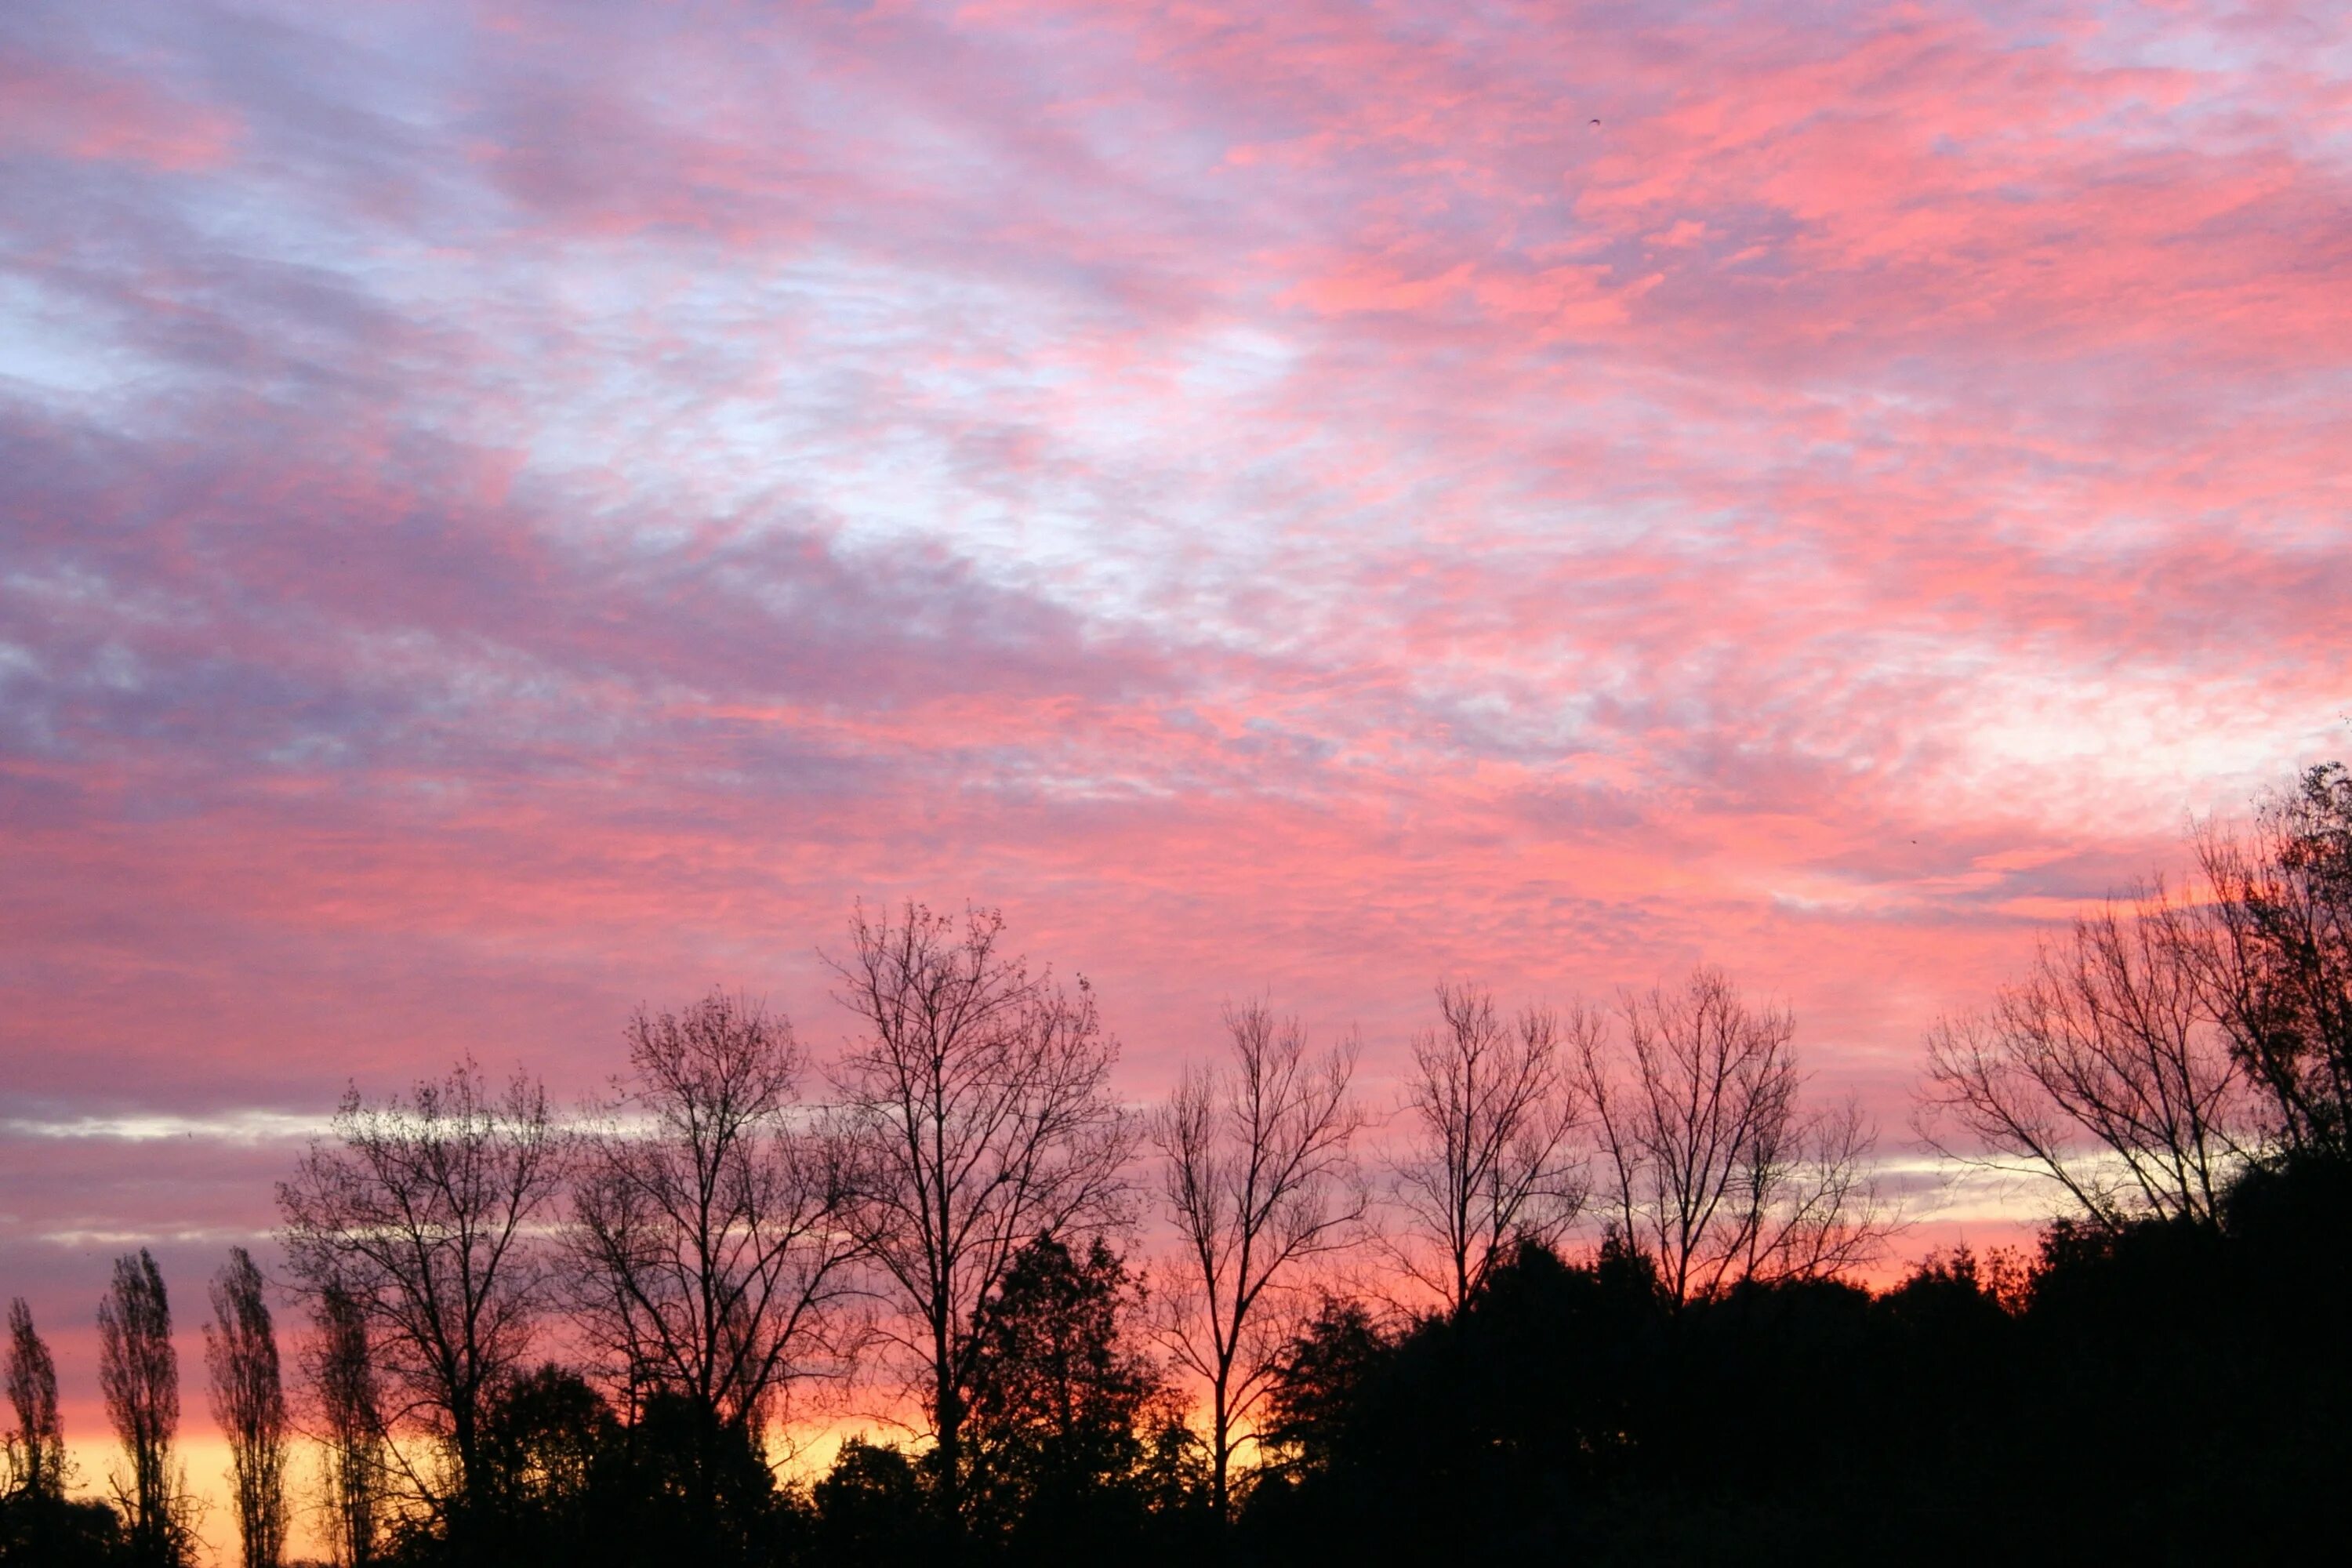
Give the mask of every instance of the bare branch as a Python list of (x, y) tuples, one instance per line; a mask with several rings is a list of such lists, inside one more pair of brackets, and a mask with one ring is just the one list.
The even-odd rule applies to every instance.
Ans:
[(386, 1432), (415, 1431), (432, 1441), (441, 1463), (423, 1470), (407, 1463), (404, 1444), (385, 1445), (418, 1502), (456, 1530), (465, 1529), (468, 1503), (483, 1482), (481, 1424), (488, 1401), (525, 1358), (549, 1290), (547, 1263), (536, 1232), (561, 1180), (561, 1149), (541, 1088), (519, 1075), (494, 1098), (470, 1058), (442, 1079), (419, 1082), (407, 1099), (369, 1105), (352, 1089), (337, 1113), (333, 1143), (315, 1142), (278, 1194), (285, 1243), (295, 1275), (312, 1291), (346, 1291), (368, 1323), (371, 1354), (397, 1402), (386, 1414)]
[(1019, 1250), (1035, 1238), (1117, 1221), (1132, 1134), (1126, 1116), (1106, 1090), (1117, 1045), (1103, 1033), (1091, 990), (1082, 978), (1069, 990), (1002, 950), (1003, 916), (969, 909), (960, 920), (909, 902), (898, 916), (870, 921), (861, 905), (851, 921), (852, 952), (833, 964), (841, 1000), (865, 1026), (836, 1068), (834, 1131), (845, 1164), (847, 1225), (899, 1309), (888, 1336), (916, 1366), (936, 1440), (948, 1506), (961, 1507), (962, 1432), (985, 1302)]
[(2337, 763), (2307, 769), (2295, 788), (2264, 799), (2249, 831), (2230, 834), (2210, 826), (2200, 831), (2198, 847), (2209, 900), (2202, 912), (2211, 939), (2192, 951), (2204, 962), (2200, 977), (2236, 1058), (2262, 1094), (2270, 1141), (2284, 1148), (2343, 1155), (2352, 1149), (2352, 773)]
[(1611, 1060), (1603, 1035), (1595, 1030), (1582, 1040), (1580, 1075), (1598, 1131), (1611, 1228), (1627, 1244), (1654, 1258), (1669, 1296), (1678, 1303), (1719, 1293), (1738, 1281), (1834, 1273), (1875, 1255), (1897, 1222), (1865, 1173), (1874, 1135), (1852, 1104), (1822, 1117), (1802, 1112), (1791, 1016), (1784, 1010), (1750, 1008), (1719, 971), (1701, 968), (1679, 987), (1626, 995), (1621, 1006), (1628, 1044), (1622, 1065)]
[(1232, 1466), (1253, 1413), (1266, 1394), (1293, 1323), (1297, 1277), (1306, 1264), (1349, 1242), (1366, 1207), (1349, 1150), (1362, 1121), (1348, 1093), (1354, 1059), (1353, 1043), (1311, 1057), (1303, 1027), (1258, 1002), (1225, 1013), (1232, 1056), (1217, 1067), (1189, 1067), (1171, 1100), (1153, 1116), (1150, 1135), (1164, 1160), (1164, 1200), (1181, 1238), (1163, 1298), (1163, 1332), (1176, 1362), (1208, 1384), (1213, 1503), (1221, 1519), (1230, 1508)]
[(1400, 1264), (1456, 1311), (1470, 1299), (1497, 1260), (1517, 1241), (1556, 1242), (1576, 1220), (1585, 1198), (1585, 1172), (1570, 1140), (1580, 1121), (1580, 1095), (1571, 1068), (1603, 1022), (1579, 1005), (1562, 1015), (1549, 1008), (1528, 1007), (1508, 1025), (1497, 1014), (1491, 994), (1482, 987), (1442, 983), (1436, 989), (1442, 1024), (1417, 1035), (1412, 1045), (1415, 1073), (1406, 1089), (1406, 1105), (1419, 1135), (1418, 1143), (1393, 1166), (1392, 1193), (1415, 1231), (1437, 1250), (1438, 1268), (1410, 1250), (1400, 1253)]
[(330, 1281), (313, 1294), (314, 1335), (305, 1354), (305, 1369), (319, 1422), (318, 1435), (322, 1446), (323, 1505), (335, 1561), (344, 1568), (364, 1568), (374, 1560), (382, 1521), (380, 1514), (387, 1471), (386, 1426), (370, 1343), (367, 1320), (356, 1300), (338, 1283)]
[(1916, 1122), (1923, 1138), (1946, 1157), (1996, 1168), (2027, 1170), (2051, 1184), (2086, 1216), (2111, 1228), (2146, 1213), (2212, 1222), (2227, 1177), (2245, 1158), (2251, 1129), (2244, 1076), (2214, 1013), (2206, 979), (2217, 967), (2210, 931), (2158, 886), (2077, 921), (2065, 942), (2043, 945), (2026, 980), (2002, 989), (1987, 1013), (1945, 1020), (1931, 1033)]
[(627, 1410), (657, 1394), (685, 1400), (707, 1436), (730, 1428), (758, 1444), (779, 1401), (799, 1382), (838, 1374), (850, 1341), (851, 1262), (859, 1249), (845, 1220), (848, 1194), (840, 1162), (824, 1134), (795, 1119), (803, 1057), (787, 1019), (716, 991), (679, 1015), (637, 1013), (626, 1029), (632, 1069), (583, 1141), (567, 1238), (575, 1325), (602, 1354)]

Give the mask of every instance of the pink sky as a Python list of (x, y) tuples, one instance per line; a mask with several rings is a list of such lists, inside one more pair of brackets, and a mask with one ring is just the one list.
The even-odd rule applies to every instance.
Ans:
[(1220, 999), (1264, 991), (1326, 1032), (1355, 1025), (1376, 1101), (1441, 973), (1564, 1000), (1714, 962), (1792, 1007), (1820, 1089), (1863, 1092), (1898, 1153), (1921, 1029), (2012, 970), (2049, 921), (2179, 856), (2181, 826), (2351, 745), (2352, 40), (2326, 7), (908, 4), (377, 5), (11, 3), (0, 26), (0, 1286), (34, 1300), (90, 1435), (89, 1318), (114, 1250), (152, 1240), (173, 1273), (193, 1373), (202, 1275), (270, 1223), (269, 1182), (348, 1079), (381, 1092), (469, 1048), (579, 1094), (613, 1068), (625, 1011), (727, 984), (766, 994), (822, 1046), (842, 1033), (814, 961), (856, 897), (1001, 903), (1027, 950), (1096, 982), (1139, 1098), (1213, 1038)]

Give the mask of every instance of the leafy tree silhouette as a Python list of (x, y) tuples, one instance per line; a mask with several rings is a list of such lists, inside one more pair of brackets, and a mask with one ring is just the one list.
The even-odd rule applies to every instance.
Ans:
[(1134, 1341), (1129, 1324), (1140, 1304), (1140, 1291), (1122, 1258), (1097, 1237), (1078, 1252), (1049, 1235), (1018, 1252), (985, 1308), (970, 1409), (978, 1523), (1030, 1551), (1055, 1550), (1111, 1529), (1136, 1529), (1146, 1506), (1140, 1479), (1150, 1440), (1150, 1417), (1164, 1402), (1160, 1369)]

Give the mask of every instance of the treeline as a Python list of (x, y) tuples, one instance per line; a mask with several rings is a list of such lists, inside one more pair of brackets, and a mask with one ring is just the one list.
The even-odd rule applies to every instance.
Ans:
[[(1853, 1105), (1809, 1102), (1786, 1010), (1754, 1005), (1712, 970), (1597, 1007), (1503, 1009), (1478, 986), (1441, 985), (1385, 1161), (1369, 1157), (1349, 1041), (1320, 1048), (1262, 1002), (1228, 1010), (1224, 1049), (1140, 1113), (1108, 1094), (1114, 1053), (1090, 994), (1012, 955), (992, 913), (858, 912), (833, 974), (859, 1034), (820, 1070), (782, 1017), (725, 994), (630, 1020), (627, 1070), (600, 1102), (559, 1121), (533, 1081), (488, 1082), (470, 1062), (389, 1100), (352, 1095), (278, 1191), (287, 1271), (277, 1290), (304, 1319), (293, 1375), (282, 1373), (268, 1287), (240, 1250), (213, 1282), (205, 1353), (245, 1564), (278, 1564), (299, 1500), (341, 1563), (859, 1563), (888, 1559), (1405, 1561), (1538, 1551), (1612, 1562), (2277, 1552), (2333, 1519), (2351, 1359), (2342, 1330), (2352, 1163), (2352, 780), (2331, 765), (2268, 800), (2246, 830), (2200, 835), (2195, 897), (2152, 886), (2076, 924), (1982, 1012), (1944, 1021), (1929, 1038), (1917, 1129), (1950, 1155), (2040, 1177), (2067, 1205), (2033, 1256), (1944, 1254), (1875, 1295), (1851, 1281), (1900, 1223), (1872, 1175), (1874, 1131)], [(179, 1384), (164, 1280), (143, 1251), (122, 1258), (100, 1314), (102, 1387), (123, 1455), (104, 1503), (69, 1499), (50, 1358), (21, 1300), (11, 1310), (9, 1476), (0, 1535), (12, 1562), (184, 1561), (194, 1520), (173, 1448)], [(864, 1427), (811, 1479), (777, 1445), (814, 1420)], [(318, 1495), (296, 1500), (287, 1478), (298, 1441), (314, 1455)]]

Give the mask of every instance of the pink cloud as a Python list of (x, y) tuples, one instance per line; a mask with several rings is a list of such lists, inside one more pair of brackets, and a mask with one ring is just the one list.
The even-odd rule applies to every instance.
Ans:
[(129, 74), (111, 74), (0, 48), (0, 156), (31, 154), (95, 163), (123, 162), (166, 173), (188, 174), (221, 167), (233, 154), (240, 129), (237, 118), (219, 107), (184, 100), (161, 84)]

